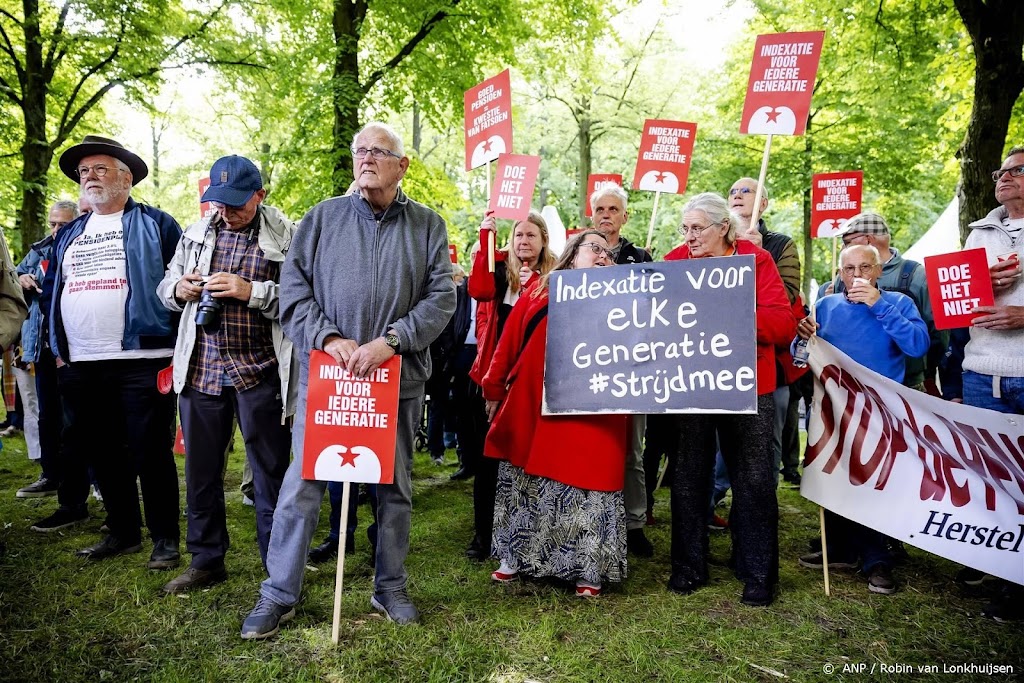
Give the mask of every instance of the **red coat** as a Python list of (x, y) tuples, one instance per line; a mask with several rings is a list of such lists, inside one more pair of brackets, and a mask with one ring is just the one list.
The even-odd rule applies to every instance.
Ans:
[(524, 336), (530, 321), (547, 303), (547, 294), (534, 298), (532, 285), (524, 292), (508, 318), (482, 386), (486, 400), (503, 400), (485, 440), (484, 452), (487, 456), (505, 460), (524, 469), (528, 474), (545, 477), (584, 490), (617, 491), (623, 488), (628, 419), (627, 415), (597, 415), (541, 416), (541, 409), (547, 329), (547, 315), (535, 327), (524, 347)]
[[(735, 254), (755, 256), (755, 305), (757, 352), (757, 390), (759, 395), (770, 393), (776, 389), (777, 378), (775, 360), (775, 346), (788, 346), (796, 334), (796, 321), (777, 268), (769, 252), (746, 240), (737, 240), (735, 244)], [(665, 261), (689, 259), (689, 248), (684, 244), (666, 254)]]

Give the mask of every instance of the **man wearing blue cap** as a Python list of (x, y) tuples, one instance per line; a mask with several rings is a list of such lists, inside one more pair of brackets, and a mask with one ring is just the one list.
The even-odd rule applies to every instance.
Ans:
[[(136, 477), (141, 481), (146, 523), (155, 544), (148, 565), (151, 569), (167, 569), (179, 564), (179, 506), (178, 477), (173, 455), (174, 396), (158, 391), (158, 373), (169, 365), (175, 342), (175, 316), (160, 304), (155, 291), (182, 232), (170, 214), (131, 200), (130, 189), (148, 175), (146, 162), (115, 140), (91, 135), (62, 153), (58, 165), (65, 175), (80, 184), (81, 192), (94, 209), (67, 224), (56, 236), (39, 303), (48, 313), (50, 346), (59, 366), (58, 380), (69, 422), (65, 432), (70, 448), (94, 468), (106, 509), (109, 534), (96, 544), (77, 552), (93, 561), (141, 550), (141, 514)], [(62, 508), (33, 528), (50, 531), (83, 521), (89, 515), (79, 499), (71, 506)]]
[(185, 470), (188, 512), (187, 551), (193, 555), (190, 567), (162, 588), (169, 594), (222, 582), (226, 577), (224, 559), (229, 543), (225, 512), (223, 473), (227, 448), (233, 434), (233, 421), (236, 414), (253, 476), (259, 550), (265, 563), (279, 490), (289, 461), (291, 435), (288, 422), (294, 411), (296, 387), (291, 381), (292, 344), (283, 334), (278, 320), (280, 271), (296, 226), (280, 210), (262, 204), (266, 194), (258, 168), (248, 159), (234, 154), (215, 161), (210, 173), (210, 185), (201, 198), (212, 205), (216, 213), (186, 228), (157, 292), (166, 309), (181, 313), (174, 356), (174, 388), (179, 394), (179, 408), (187, 458)]

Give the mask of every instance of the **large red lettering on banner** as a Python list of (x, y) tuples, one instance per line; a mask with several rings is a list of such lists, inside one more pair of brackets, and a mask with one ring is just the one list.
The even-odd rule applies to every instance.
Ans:
[(685, 192), (696, 133), (696, 123), (649, 119), (645, 121), (633, 178), (633, 188), (648, 191), (681, 194)]
[(500, 154), (512, 152), (512, 133), (510, 73), (506, 70), (468, 90), (464, 94), (465, 166), (466, 170), (471, 170), (496, 159)]
[(740, 128), (740, 132), (746, 134), (800, 135), (805, 132), (824, 36), (824, 31), (758, 35), (756, 41)]

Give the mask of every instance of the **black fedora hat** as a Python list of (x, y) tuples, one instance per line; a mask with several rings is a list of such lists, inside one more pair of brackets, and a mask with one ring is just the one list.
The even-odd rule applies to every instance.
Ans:
[(129, 168), (132, 174), (132, 186), (136, 185), (148, 175), (148, 166), (140, 157), (125, 148), (122, 144), (115, 140), (94, 135), (86, 135), (81, 143), (74, 145), (63, 152), (59, 159), (59, 167), (66, 176), (77, 183), (80, 181), (77, 171), (78, 166), (83, 158), (93, 155), (105, 155), (113, 157), (125, 163)]

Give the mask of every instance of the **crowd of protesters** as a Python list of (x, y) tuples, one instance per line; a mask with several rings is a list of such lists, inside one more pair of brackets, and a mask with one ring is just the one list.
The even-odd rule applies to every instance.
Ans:
[[(653, 256), (619, 234), (628, 217), (628, 194), (619, 187), (601, 188), (589, 197), (595, 224), (570, 238), (560, 256), (552, 250), (546, 221), (537, 211), (513, 225), (508, 246), (498, 247), (496, 219), (483, 218), (468, 277), (450, 263), (445, 221), (400, 187), (409, 164), (399, 135), (386, 124), (369, 123), (352, 140), (355, 180), (348, 194), (324, 200), (297, 223), (269, 204), (260, 169), (249, 159), (233, 155), (214, 161), (203, 198), (214, 212), (183, 230), (169, 214), (131, 199), (131, 189), (149, 174), (144, 160), (113, 139), (91, 136), (63, 151), (58, 166), (80, 186), (80, 200), (55, 202), (48, 215), (50, 231), (16, 267), (30, 313), (7, 362), (20, 393), (20, 412), (10, 400), (5, 436), (23, 428), (29, 456), (40, 464), (39, 478), (16, 491), (19, 498), (56, 497), (57, 508), (30, 528), (44, 534), (86, 521), (91, 487), (105, 508), (104, 535), (76, 553), (92, 562), (142, 550), (144, 524), (152, 541), (147, 567), (161, 571), (181, 565), (179, 473), (172, 452), (177, 413), (185, 446), (186, 568), (162, 587), (170, 595), (228, 580), (224, 470), (237, 426), (244, 442), (249, 498), (255, 506), (258, 550), (267, 576), (240, 633), (246, 639), (271, 638), (296, 612), (307, 562), (325, 561), (339, 551), (341, 488), (302, 478), (301, 458), (310, 350), (322, 350), (357, 377), (366, 377), (397, 353), (402, 357), (394, 483), (366, 487), (374, 518), (368, 533), (375, 572), (372, 606), (398, 624), (417, 622), (420, 615), (406, 589), (412, 494), (412, 454), (419, 440), (441, 464), (449, 431), (457, 441), (458, 469), (451, 479), (473, 478), (473, 532), (465, 556), (498, 563), (490, 576), (498, 584), (529, 577), (569, 584), (581, 598), (594, 598), (628, 577), (628, 558), (655, 554), (643, 526), (654, 523), (654, 489), (663, 479), (671, 488), (671, 591), (688, 595), (708, 583), (708, 532), (728, 527), (734, 547), (730, 567), (742, 585), (741, 602), (757, 608), (772, 604), (779, 584), (777, 485), (800, 483), (798, 405), (811, 378), (792, 362), (796, 341), (818, 333), (863, 365), (910, 387), (938, 395), (937, 372), (944, 398), (1003, 412), (1024, 414), (1024, 287), (1019, 266), (1024, 225), (1024, 148), (1014, 147), (994, 175), (997, 209), (972, 225), (968, 245), (987, 249), (996, 302), (949, 339), (935, 329), (922, 265), (900, 256), (884, 217), (866, 212), (847, 222), (837, 278), (823, 286), (811, 317), (800, 292), (800, 264), (793, 240), (765, 225), (768, 192), (751, 178), (739, 178), (726, 194), (699, 193), (683, 209), (679, 229), (682, 241), (664, 260), (754, 256), (758, 396), (755, 414), (646, 416), (541, 415), (546, 340), (572, 331), (548, 327), (548, 282), (553, 271), (648, 262)], [(896, 539), (830, 514), (829, 567), (861, 569), (870, 591), (887, 595), (898, 589), (891, 570), (907, 552)], [(1024, 588), (1006, 582), (983, 613), (1003, 623), (1024, 618)], [(331, 488), (331, 536), (310, 548), (326, 489)], [(823, 552), (800, 556), (800, 565), (821, 568)], [(985, 575), (965, 568), (957, 580), (978, 585)], [(729, 487), (734, 491), (727, 521), (718, 506)], [(421, 435), (427, 393), (431, 404), (429, 434)], [(344, 553), (354, 549), (352, 513)]]

